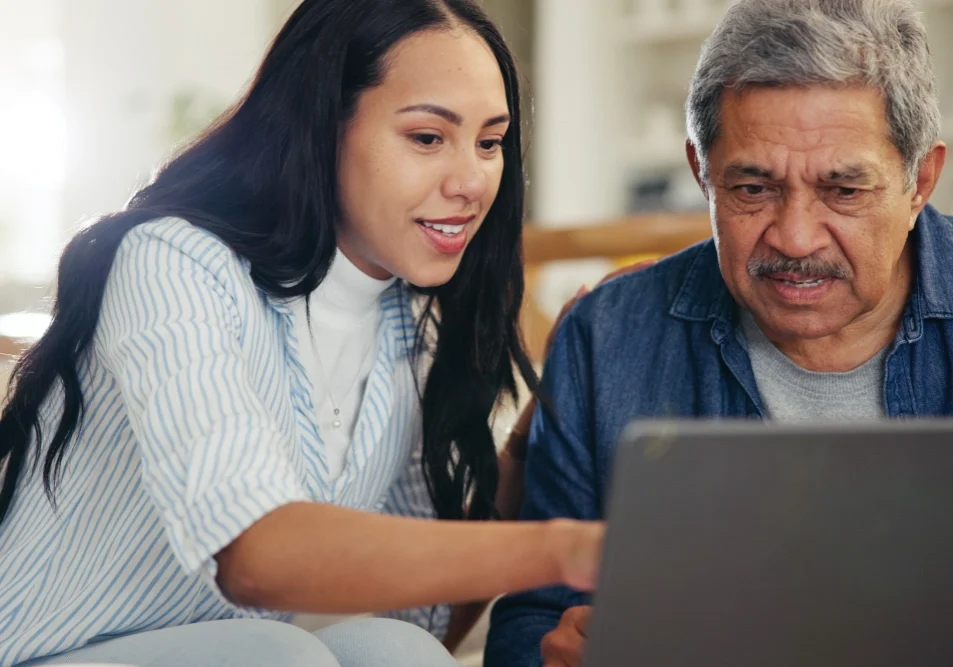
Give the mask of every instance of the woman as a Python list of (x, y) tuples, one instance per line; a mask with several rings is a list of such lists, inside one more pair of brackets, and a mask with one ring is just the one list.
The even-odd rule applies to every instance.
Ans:
[[(500, 398), (515, 395), (514, 362), (532, 386), (534, 379), (516, 328), (523, 289), (520, 245), (523, 196), (517, 78), (511, 57), (497, 31), (471, 0), (305, 0), (277, 37), (245, 99), (171, 163), (119, 213), (105, 217), (73, 238), (61, 258), (54, 318), (48, 332), (20, 361), (0, 424), (0, 455), (7, 461), (0, 508), (0, 665), (103, 661), (150, 665), (454, 665), (440, 642), (409, 624), (382, 618), (349, 622), (316, 635), (266, 620), (288, 612), (363, 612), (489, 599), (505, 591), (560, 583), (587, 589), (593, 585), (602, 527), (567, 521), (542, 524), (469, 522), (496, 516), (497, 464), (488, 419)], [(444, 631), (439, 607), (417, 615), (439, 635)]]

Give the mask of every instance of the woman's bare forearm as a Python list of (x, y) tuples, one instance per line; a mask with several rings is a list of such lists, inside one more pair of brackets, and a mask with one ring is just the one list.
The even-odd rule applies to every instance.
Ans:
[(287, 611), (325, 613), (355, 613), (489, 599), (508, 591), (534, 588), (560, 582), (565, 575), (559, 554), (573, 551), (575, 541), (588, 542), (587, 526), (574, 522), (455, 522), (393, 517), (315, 503), (295, 503), (280, 508), (265, 516), (218, 554), (218, 581), (223, 590), (239, 604)]

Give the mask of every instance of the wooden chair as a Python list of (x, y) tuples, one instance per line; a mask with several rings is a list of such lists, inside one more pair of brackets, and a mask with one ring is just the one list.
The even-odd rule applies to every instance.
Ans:
[(16, 358), (25, 349), (25, 345), (22, 341), (18, 341), (4, 336), (0, 336), (0, 406), (3, 405), (7, 391), (7, 387), (9, 376)]
[(3, 363), (6, 358), (14, 358), (20, 354), (25, 348), (24, 342), (0, 335), (0, 363)]
[(526, 263), (526, 295), (522, 315), (522, 326), (524, 338), (531, 357), (535, 363), (542, 364), (545, 339), (553, 324), (550, 318), (539, 307), (534, 296), (539, 279), (539, 270), (545, 263), (560, 260), (602, 258), (619, 261), (628, 258), (663, 257), (681, 250), (712, 235), (708, 213), (675, 214), (671, 212), (648, 215), (641, 215), (590, 225), (560, 228), (549, 228), (538, 225), (527, 225), (524, 231), (524, 255)]

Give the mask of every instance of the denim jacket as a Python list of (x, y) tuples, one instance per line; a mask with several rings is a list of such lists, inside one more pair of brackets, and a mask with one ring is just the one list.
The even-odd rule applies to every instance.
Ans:
[[(553, 409), (536, 411), (530, 436), (522, 519), (533, 520), (566, 517), (593, 520), (602, 517), (613, 447), (625, 424), (636, 418), (763, 418), (763, 408), (745, 344), (737, 323), (737, 307), (721, 275), (713, 242), (709, 239), (649, 268), (617, 279), (592, 292), (573, 308), (558, 330), (544, 374), (542, 388)], [(926, 206), (912, 234), (916, 260), (915, 278), (899, 329), (887, 357), (883, 395), (886, 412), (890, 417), (953, 415), (953, 274), (946, 273), (953, 264), (953, 220)], [(589, 603), (589, 597), (558, 586), (506, 597), (494, 607), (485, 660), (485, 667), (541, 666), (540, 645), (543, 635), (556, 627), (563, 612), (571, 606)]]

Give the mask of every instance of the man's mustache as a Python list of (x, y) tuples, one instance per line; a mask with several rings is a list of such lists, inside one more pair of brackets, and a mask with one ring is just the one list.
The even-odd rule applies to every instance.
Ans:
[(805, 258), (792, 258), (781, 256), (777, 257), (753, 258), (747, 264), (748, 273), (754, 277), (760, 277), (778, 274), (795, 274), (807, 280), (830, 279), (844, 279), (850, 276), (850, 270), (840, 263), (821, 260), (809, 257)]

